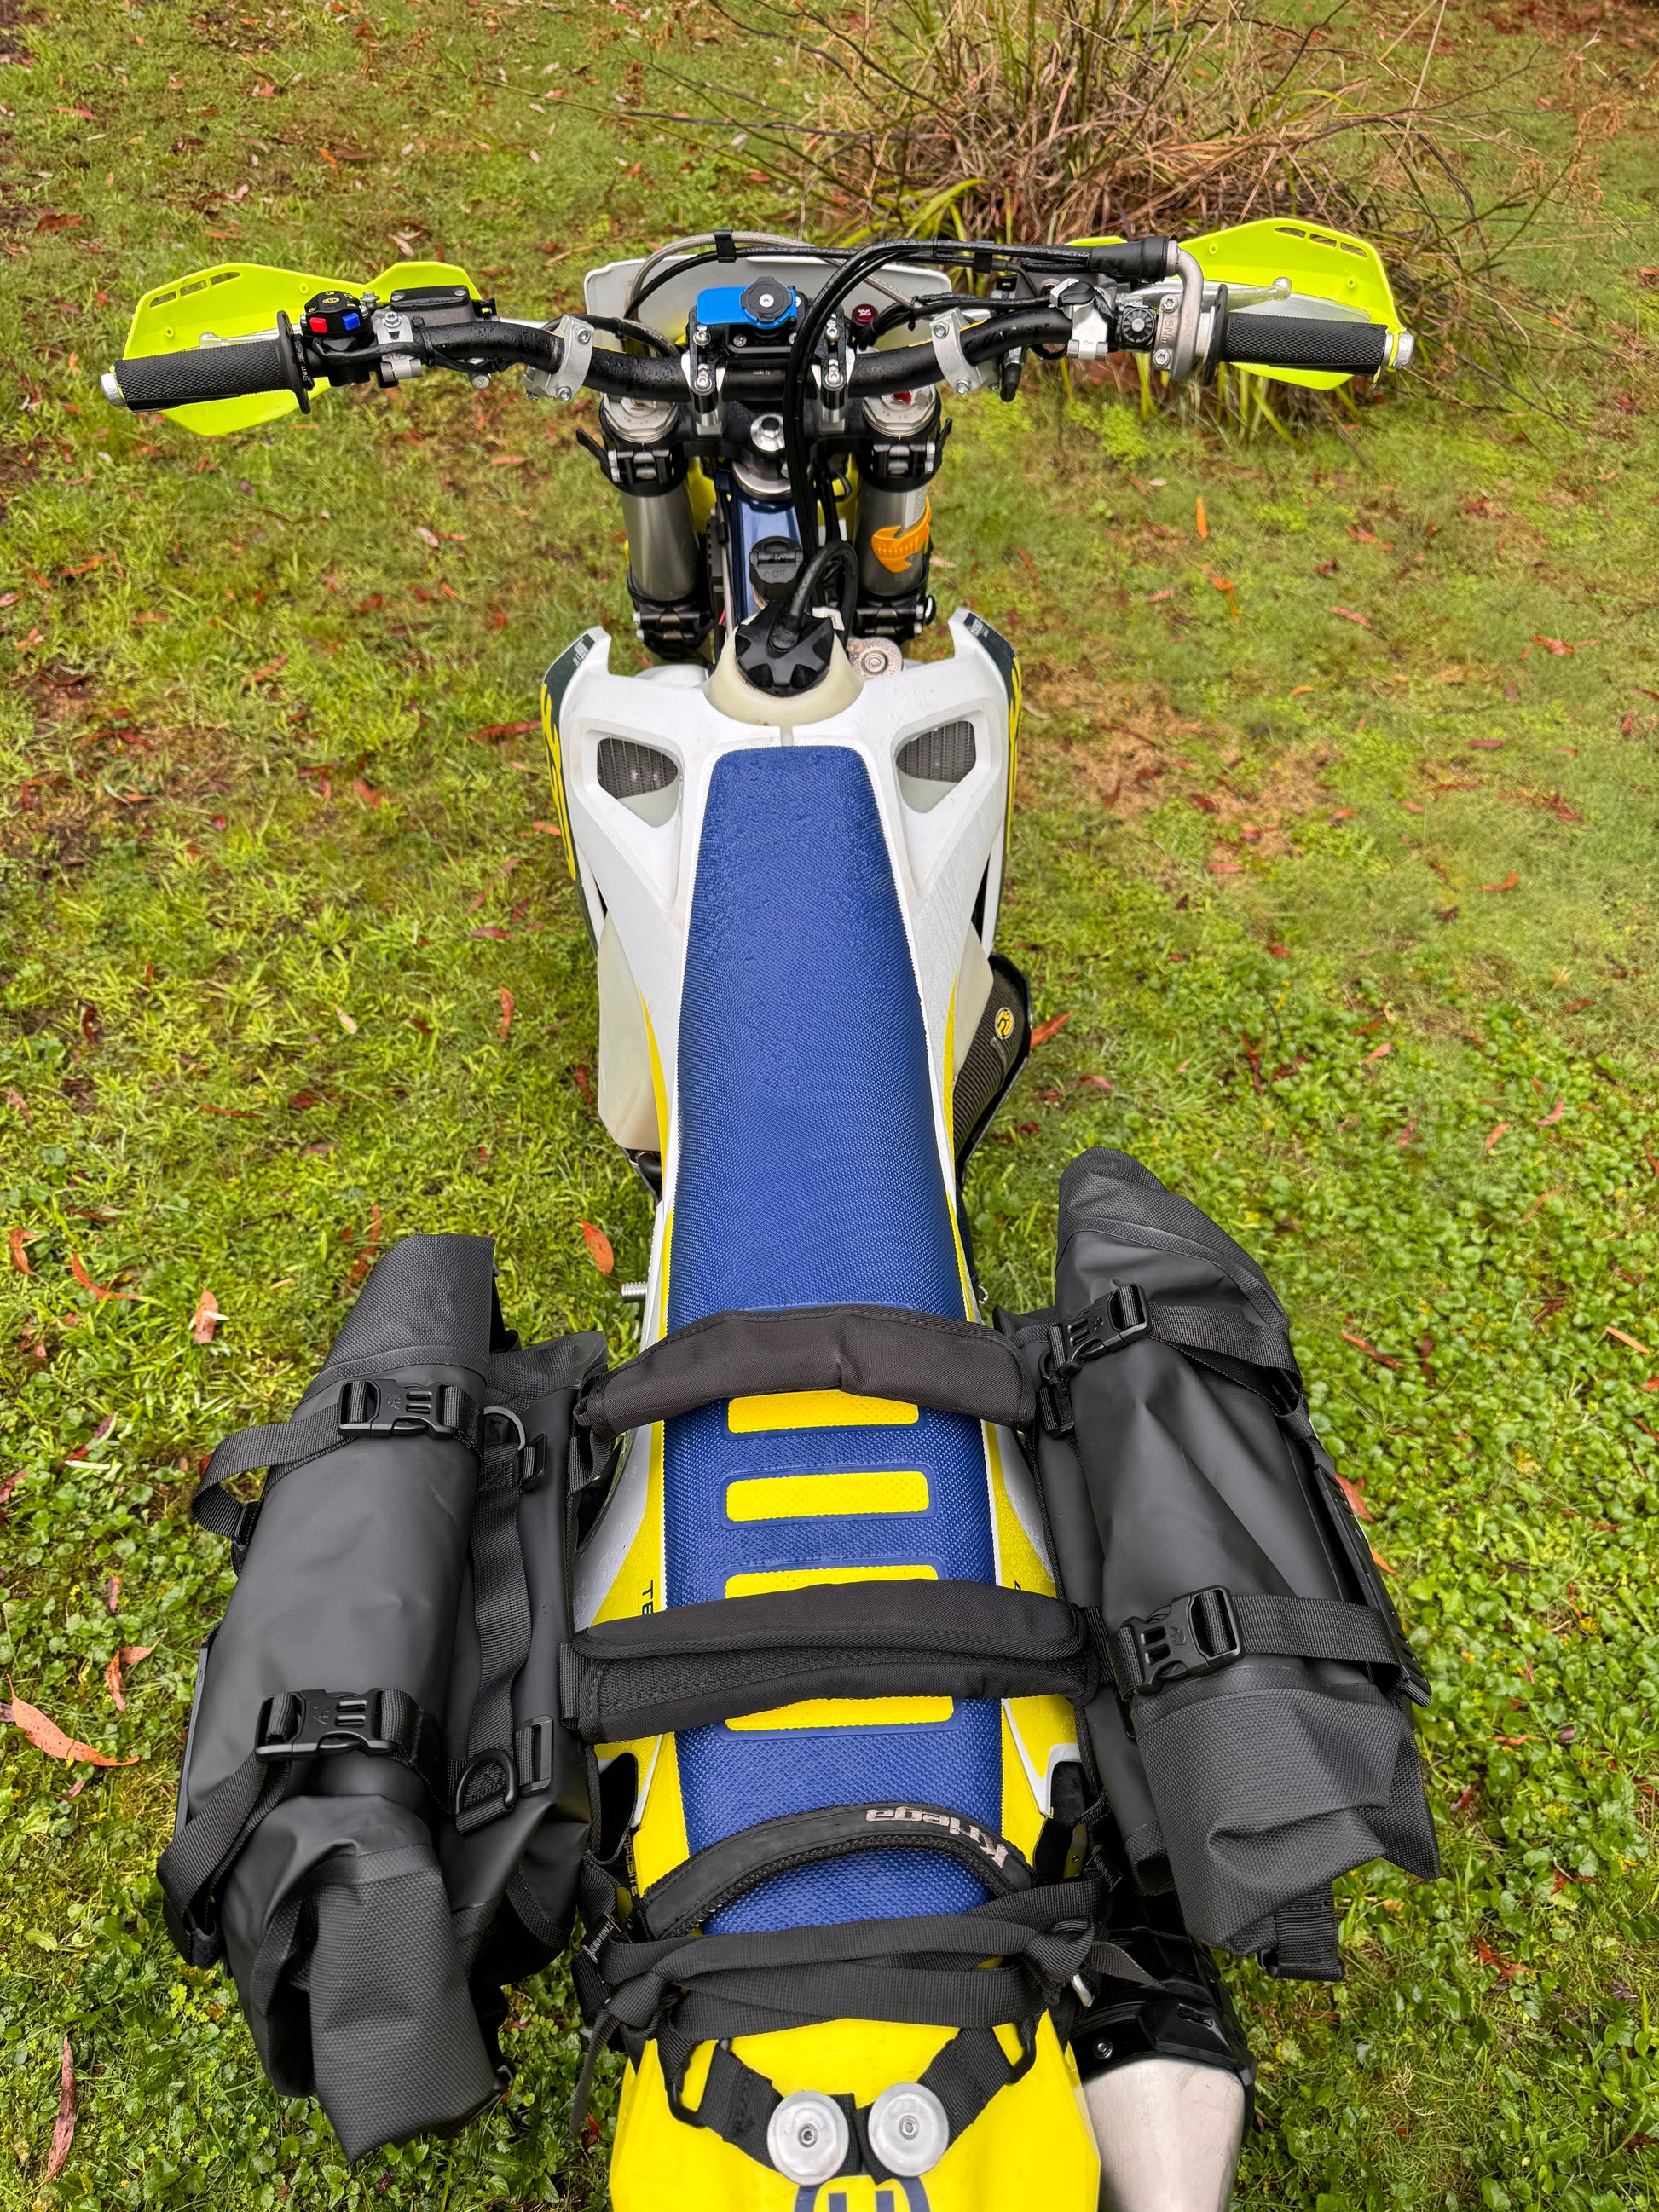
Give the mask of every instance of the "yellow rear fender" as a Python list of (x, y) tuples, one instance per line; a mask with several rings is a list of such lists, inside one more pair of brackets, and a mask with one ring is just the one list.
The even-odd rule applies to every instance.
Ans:
[[(615, 2212), (1095, 2212), (1099, 2201), (1099, 2160), (1072, 2058), (1045, 2014), (1037, 2024), (1036, 2063), (1019, 2079), (1000, 2090), (924, 2178), (902, 2183), (839, 2175), (814, 2191), (758, 2163), (715, 2133), (678, 2120), (669, 2107), (654, 2041), (625, 2077), (610, 2179)], [(805, 2087), (852, 2094), (865, 2105), (891, 2083), (917, 2081), (953, 2030), (845, 2021), (733, 2041), (734, 2053), (786, 2094)], [(712, 2045), (694, 2053), (684, 2081), (684, 2102), (695, 2111), (707, 2077)], [(1012, 2030), (996, 2031), (1012, 2057), (1018, 2047)]]
[[(475, 298), (478, 289), (464, 268), (432, 261), (404, 261), (392, 265), (373, 278), (310, 274), (261, 264), (221, 264), (154, 289), (139, 300), (124, 350), (127, 357), (158, 355), (274, 332), (279, 311), (297, 323), (307, 302), (322, 290), (374, 291), (383, 302), (394, 290), (462, 283)], [(262, 424), (297, 410), (292, 392), (277, 392), (189, 405), (167, 410), (168, 419), (200, 434), (217, 436)]]

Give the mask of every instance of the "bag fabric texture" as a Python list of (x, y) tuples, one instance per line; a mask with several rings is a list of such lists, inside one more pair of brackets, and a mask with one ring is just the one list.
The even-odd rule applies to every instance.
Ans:
[[(1381, 1615), (1419, 1698), (1426, 1694), (1363, 1536), (1310, 1423), (1284, 1312), (1258, 1264), (1200, 1210), (1126, 1153), (1100, 1148), (1074, 1160), (1060, 1182), (1055, 1314), (1062, 1325), (1131, 1285), (1151, 1327), (1079, 1365), (1068, 1381), (1073, 1431), (1039, 1438), (1040, 1472), (1066, 1597), (1100, 1607), (1109, 1631), (1155, 1616), (1176, 1600), (1219, 1587), (1247, 1612), (1252, 1598), (1333, 1601)], [(1103, 1688), (1086, 1716), (1099, 1778), (1143, 1893), (1175, 1887), (1187, 1926), (1198, 1939), (1241, 1954), (1261, 1954), (1279, 1972), (1334, 1977), (1331, 1880), (1379, 1856), (1423, 1878), (1439, 1873), (1434, 1832), (1399, 1669), (1249, 1650), (1213, 1670), (1150, 1685), (1125, 1699)]]
[[(489, 1238), (437, 1235), (404, 1239), (379, 1261), (289, 1425), (307, 1421), (310, 1456), (283, 1465), (278, 1440), (226, 1614), (204, 1648), (184, 1763), (175, 1839), (159, 1868), (176, 1938), (198, 1963), (222, 1948), (264, 2069), (278, 2092), (319, 2098), (349, 2159), (424, 2132), (453, 2130), (496, 2099), (507, 2078), (493, 2048), (501, 1979), (544, 1964), (567, 1940), (587, 1814), (582, 1750), (557, 1727), (556, 1650), (568, 1632), (565, 1525), (570, 1413), (577, 1388), (605, 1352), (594, 1334), (523, 1349), (501, 1326)], [(362, 1415), (365, 1383), (387, 1404), (439, 1402), (460, 1422), (340, 1436), (318, 1449), (315, 1417), (332, 1407)], [(526, 1772), (483, 1762), (473, 1787), (515, 1800), (470, 1825), (454, 1796), (460, 1771), (481, 1747), (510, 1757), (513, 1735), (539, 1717)], [(200, 1837), (225, 1832), (225, 1809), (252, 1802), (254, 1811), (201, 1895), (206, 1936), (193, 1927), (189, 1891), (202, 1875)], [(255, 1741), (320, 1728), (328, 1747), (262, 1764)], [(506, 1741), (481, 1747), (476, 1735), (487, 1649), (495, 1663), (485, 1725)], [(396, 1755), (354, 1747), (380, 1734), (400, 1740)], [(494, 1529), (483, 1592), (474, 1543)]]

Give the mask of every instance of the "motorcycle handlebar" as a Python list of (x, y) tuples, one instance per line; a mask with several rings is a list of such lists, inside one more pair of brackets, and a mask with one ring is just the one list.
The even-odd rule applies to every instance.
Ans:
[[(178, 352), (123, 359), (103, 380), (107, 398), (134, 410), (163, 410), (288, 389), (307, 412), (312, 375), (304, 339), (280, 313), (276, 336)], [(1384, 325), (1237, 312), (1228, 313), (1213, 359), (1247, 365), (1352, 374), (1404, 366), (1410, 356), (1410, 334), (1394, 335)], [(425, 334), (380, 350), (411, 353), (435, 366), (499, 368), (519, 364), (556, 374), (564, 350), (560, 337), (538, 325), (504, 321)], [(1074, 326), (1066, 309), (1036, 304), (1000, 313), (958, 331), (962, 357), (975, 367), (1016, 348), (1068, 342)], [(592, 348), (585, 381), (597, 392), (622, 398), (686, 398), (685, 371), (680, 359), (629, 355)], [(930, 343), (854, 355), (848, 382), (854, 397), (925, 386), (942, 379), (936, 346)], [(740, 371), (728, 377), (729, 388), (741, 395), (750, 379)], [(330, 363), (318, 360), (315, 371), (326, 374)]]

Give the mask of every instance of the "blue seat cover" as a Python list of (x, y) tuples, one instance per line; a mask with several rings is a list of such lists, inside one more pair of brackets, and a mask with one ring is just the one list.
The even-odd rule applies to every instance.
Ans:
[[(719, 1310), (860, 1302), (960, 1317), (963, 1309), (948, 1194), (936, 1145), (922, 1013), (880, 819), (864, 762), (845, 747), (806, 746), (738, 751), (717, 763), (703, 823), (690, 926), (678, 1052), (679, 1139), (667, 1322), (673, 1328)], [(732, 1435), (722, 1403), (665, 1424), (663, 1474), (666, 1602), (678, 1605), (723, 1597), (732, 1575), (828, 1565), (929, 1565), (940, 1578), (995, 1579), (983, 1441), (977, 1422), (924, 1410), (915, 1424)], [(1000, 1714), (995, 1704), (960, 1701), (945, 1723), (755, 1731), (717, 1726), (683, 1733), (677, 1747), (688, 1841), (692, 1851), (766, 1819), (824, 1805), (890, 1800), (939, 1803), (994, 1826), (1000, 1822)], [(775, 1877), (709, 1922), (711, 1930), (777, 1928), (966, 1908), (986, 1894), (967, 1869), (932, 1854), (894, 1849)], [(754, 1476), (915, 1469), (927, 1474), (925, 1511), (739, 1522), (726, 1517), (727, 1485)]]

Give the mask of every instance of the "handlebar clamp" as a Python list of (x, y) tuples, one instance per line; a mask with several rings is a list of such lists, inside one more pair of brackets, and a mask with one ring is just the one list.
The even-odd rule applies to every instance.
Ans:
[(959, 396), (967, 394), (991, 382), (993, 372), (988, 367), (975, 367), (968, 362), (962, 344), (963, 318), (961, 311), (952, 308), (930, 318), (929, 329), (940, 374)]
[(576, 316), (567, 314), (545, 326), (561, 343), (558, 368), (551, 371), (526, 367), (524, 376), (524, 388), (532, 397), (550, 398), (564, 403), (574, 400), (586, 382), (593, 356), (593, 331), (592, 325)]

